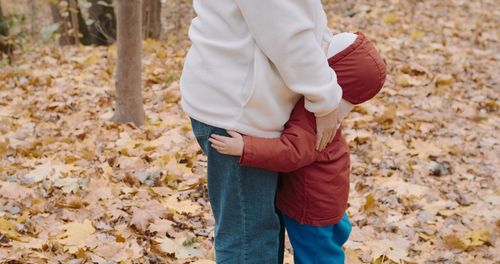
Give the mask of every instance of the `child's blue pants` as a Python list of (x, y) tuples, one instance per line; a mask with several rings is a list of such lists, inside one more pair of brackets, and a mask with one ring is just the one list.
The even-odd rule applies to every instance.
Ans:
[(283, 214), (283, 218), (294, 253), (294, 260), (295, 264), (337, 264), (344, 263), (345, 255), (342, 249), (342, 245), (346, 242), (351, 232), (352, 226), (348, 217), (345, 213), (340, 222), (334, 225), (320, 227), (300, 224), (295, 220)]

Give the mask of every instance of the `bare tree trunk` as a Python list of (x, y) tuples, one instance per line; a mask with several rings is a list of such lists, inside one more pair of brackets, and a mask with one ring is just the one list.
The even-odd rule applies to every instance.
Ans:
[(39, 32), (38, 31), (36, 28), (35, 21), (37, 17), (36, 7), (35, 4), (34, 0), (30, 0), (30, 5), (31, 19), (30, 23), (31, 22), (30, 28), (31, 32), (30, 33), (32, 39), (32, 41), (35, 36), (35, 32)]
[(91, 34), (89, 28), (86, 23), (81, 10), (78, 6), (77, 8), (78, 12), (77, 11), (78, 31), (80, 35), (79, 42), (84, 45), (89, 45), (93, 44), (93, 39)]
[(68, 24), (61, 14), (60, 9), (65, 7), (63, 5), (61, 8), (61, 2), (59, 2), (59, 4), (52, 2), (50, 4), (51, 12), (53, 19), (54, 23), (59, 23), (60, 27), (59, 31), (60, 35), (59, 40), (59, 44), (62, 46), (67, 45), (71, 45), (71, 42), (70, 37), (68, 33), (69, 29), (68, 28)]
[(89, 11), (89, 17), (95, 21), (90, 27), (90, 32), (93, 38), (93, 43), (99, 45), (108, 45), (116, 41), (116, 18), (115, 14), (112, 0), (90, 0), (91, 4), (92, 4), (88, 11)]
[(116, 107), (114, 115), (111, 120), (120, 123), (132, 122), (139, 127), (144, 124), (145, 115), (142, 98), (141, 61), (142, 40), (141, 35), (142, 13), (141, 0), (118, 0), (116, 9), (117, 19), (117, 46), (118, 50), (116, 76)]
[(60, 45), (72, 45), (80, 43), (87, 45), (92, 44), (92, 39), (87, 26), (81, 12), (80, 8), (78, 7), (77, 0), (59, 0), (61, 1), (50, 2), (50, 8), (54, 23), (59, 23), (60, 27), (59, 31), (60, 35), (59, 40)]
[(0, 36), (7, 36), (9, 33), (9, 28), (5, 17), (4, 16), (1, 4), (1, 0), (0, 3)]
[(0, 3), (0, 60), (3, 56), (3, 54), (7, 55), (10, 64), (12, 62), (14, 49), (15, 46), (12, 40), (13, 39), (9, 37), (9, 25), (7, 19), (3, 14), (3, 11), (1, 5), (1, 0)]
[(76, 0), (69, 0), (69, 13), (72, 27), (71, 32), (73, 36), (74, 42), (76, 45), (80, 44), (79, 27), (78, 15), (80, 12), (76, 2)]
[(143, 5), (143, 37), (144, 39), (148, 38), (159, 39), (161, 32), (161, 0), (144, 0)]

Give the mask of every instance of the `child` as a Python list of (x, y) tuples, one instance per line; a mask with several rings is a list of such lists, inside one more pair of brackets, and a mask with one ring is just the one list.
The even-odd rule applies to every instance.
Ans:
[[(341, 246), (348, 240), (351, 229), (351, 224), (346, 213), (349, 188), (349, 173), (350, 163), (348, 146), (339, 128), (332, 142), (322, 151), (315, 151), (316, 133), (315, 115), (304, 108), (304, 98), (297, 102), (280, 138), (260, 138), (243, 136), (233, 131), (228, 131), (229, 137), (212, 134), (210, 141), (213, 147), (222, 154), (240, 156), (240, 165), (258, 167), (281, 172), (277, 192), (276, 205), (283, 215), (284, 221), (294, 252), (295, 264), (312, 263), (344, 263), (344, 253)], [(352, 107), (349, 103), (360, 104), (374, 97), (382, 87), (385, 81), (386, 71), (385, 63), (372, 44), (363, 34), (358, 32), (354, 36), (354, 42), (340, 52), (331, 50), (326, 54), (336, 54), (328, 59), (328, 63), (336, 72), (339, 84), (343, 90), (343, 102), (340, 106), (341, 118), (345, 117)], [(332, 42), (330, 46), (334, 48), (336, 43)]]

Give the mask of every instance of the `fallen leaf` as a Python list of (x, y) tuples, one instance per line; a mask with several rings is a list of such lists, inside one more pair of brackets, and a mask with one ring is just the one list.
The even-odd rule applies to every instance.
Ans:
[(172, 239), (167, 237), (164, 237), (156, 240), (159, 244), (161, 250), (166, 253), (171, 254), (175, 254), (176, 258), (181, 260), (193, 257), (203, 257), (203, 253), (200, 247), (199, 243), (194, 242), (192, 237)]
[(35, 194), (32, 189), (28, 188), (25, 187), (15, 182), (8, 182), (0, 181), (0, 196), (4, 197), (8, 199), (17, 200), (21, 200), (29, 197), (33, 197), (36, 195)]
[(166, 199), (163, 203), (164, 206), (169, 209), (172, 209), (178, 212), (178, 213), (182, 213), (195, 214), (201, 211), (201, 207), (196, 203), (191, 202), (193, 201), (187, 200), (179, 201), (178, 199), (178, 195), (173, 195)]
[(140, 231), (142, 233), (144, 233), (151, 222), (155, 221), (165, 214), (166, 212), (165, 208), (161, 204), (154, 200), (152, 200), (147, 203), (141, 208), (133, 208), (133, 212), (130, 224)]
[(72, 222), (64, 225), (63, 228), (64, 232), (58, 235), (56, 241), (64, 245), (64, 248), (70, 253), (76, 253), (80, 247), (84, 245), (85, 240), (91, 238), (95, 232), (95, 230), (90, 220), (86, 219), (82, 222), (84, 223)]

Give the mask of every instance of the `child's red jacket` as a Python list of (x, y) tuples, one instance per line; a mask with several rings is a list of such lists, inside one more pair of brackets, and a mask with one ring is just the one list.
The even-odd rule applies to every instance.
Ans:
[[(277, 193), (276, 205), (283, 213), (301, 223), (316, 226), (326, 226), (338, 223), (346, 210), (349, 191), (349, 173), (350, 169), (349, 148), (339, 128), (333, 140), (322, 152), (315, 151), (316, 135), (316, 120), (314, 114), (306, 110), (303, 98), (296, 104), (280, 138), (269, 139), (244, 136), (244, 150), (240, 160), (240, 165), (258, 167), (276, 171), (283, 172), (280, 176)], [(334, 69), (338, 77), (338, 81), (343, 89), (343, 97), (352, 103), (357, 104), (368, 100), (377, 94), (385, 81), (386, 72), (385, 63), (369, 40), (362, 34), (358, 32), (358, 37), (354, 43), (342, 52), (329, 59), (329, 63)]]
[(244, 151), (239, 162), (243, 165), (263, 168), (284, 173), (280, 175), (278, 186), (276, 204), (280, 211), (301, 223), (317, 226), (331, 225), (340, 221), (346, 209), (349, 190), (349, 151), (348, 146), (339, 129), (332, 142), (321, 152), (315, 151), (316, 135), (316, 121), (314, 115), (304, 108), (304, 101), (302, 98), (297, 104), (292, 113), (279, 140), (244, 136)]

